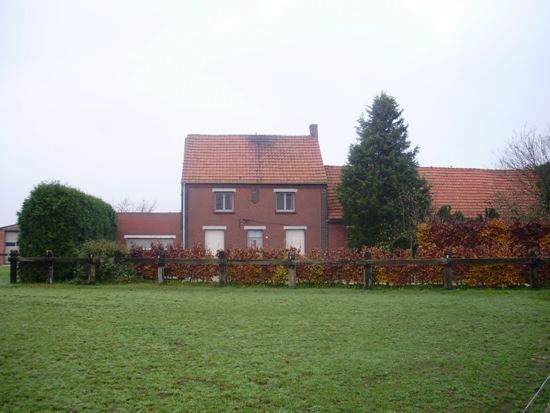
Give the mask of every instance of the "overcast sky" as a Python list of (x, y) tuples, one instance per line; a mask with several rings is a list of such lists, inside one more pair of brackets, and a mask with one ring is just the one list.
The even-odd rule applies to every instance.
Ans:
[(0, 0), (0, 157), (3, 181), (0, 190), (0, 226), (14, 223), (19, 206), (34, 186), (44, 180), (58, 180), (114, 203), (124, 199), (157, 201), (158, 211), (179, 211), (180, 181), (185, 135), (192, 133), (308, 134), (308, 124), (318, 122), (321, 151), (326, 164), (345, 164), (349, 145), (355, 141), (356, 120), (382, 89), (395, 97), (403, 109), (412, 143), (421, 147), (418, 160), (422, 166), (494, 167), (507, 140), (525, 124), (542, 127), (550, 121), (550, 1), (330, 1), (322, 2), (269, 0), (244, 2), (240, 1), (50, 1)]

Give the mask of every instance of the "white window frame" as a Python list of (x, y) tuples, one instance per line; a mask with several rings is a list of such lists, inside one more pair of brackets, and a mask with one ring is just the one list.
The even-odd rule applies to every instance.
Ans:
[(256, 246), (256, 248), (263, 248), (263, 244), (265, 227), (261, 228), (255, 227), (256, 228), (251, 228), (249, 227), (246, 231), (246, 236), (247, 248), (252, 248), (251, 244), (250, 246), (249, 243), (250, 238), (251, 240), (250, 233), (252, 231), (258, 232), (261, 234), (260, 237), (254, 237), (252, 238), (257, 239), (259, 238), (261, 241), (261, 246)]
[[(234, 212), (235, 200), (235, 195), (236, 190), (232, 188), (212, 188), (212, 192), (214, 193), (214, 211), (218, 213), (230, 213)], [(217, 209), (217, 195), (222, 193), (222, 209)], [(226, 209), (225, 207), (226, 203), (226, 199), (227, 195), (231, 197), (231, 209)]]
[[(296, 195), (295, 195), (297, 191), (296, 189), (274, 189), (275, 195), (276, 212), (279, 213), (294, 213), (296, 210)], [(277, 204), (277, 198), (280, 194), (284, 195), (283, 196), (283, 204), (284, 208), (283, 209), (279, 209)], [(287, 208), (287, 194), (291, 194), (292, 196), (292, 209)]]
[(307, 226), (284, 226), (285, 234), (285, 248), (288, 248), (288, 231), (302, 231), (303, 237), (303, 242), (302, 247), (300, 252), (302, 255), (305, 254), (306, 236), (306, 234)]
[[(175, 240), (177, 236), (173, 235), (145, 235), (142, 234), (138, 235), (124, 235), (125, 243), (128, 244), (128, 240), (131, 239), (147, 239), (168, 240)], [(149, 247), (142, 247), (146, 250), (150, 250), (151, 249), (150, 245)]]
[[(224, 231), (223, 232), (223, 249), (225, 249), (225, 232), (227, 228), (227, 226), (216, 226), (212, 225), (210, 226), (203, 226), (204, 241), (204, 245), (205, 249), (208, 249), (206, 243), (206, 235), (208, 230)], [(217, 251), (208, 250), (213, 254), (217, 254)]]
[(124, 235), (125, 240), (126, 239), (132, 238), (141, 239), (174, 239), (177, 237), (174, 235)]

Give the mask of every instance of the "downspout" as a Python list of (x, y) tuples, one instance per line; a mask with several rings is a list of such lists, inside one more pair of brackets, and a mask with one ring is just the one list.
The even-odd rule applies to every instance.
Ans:
[(185, 202), (185, 184), (183, 181), (181, 184), (181, 209), (182, 229), (182, 245), (185, 250), (186, 246), (186, 241), (185, 236), (186, 232), (185, 223), (186, 223), (185, 210), (186, 205)]

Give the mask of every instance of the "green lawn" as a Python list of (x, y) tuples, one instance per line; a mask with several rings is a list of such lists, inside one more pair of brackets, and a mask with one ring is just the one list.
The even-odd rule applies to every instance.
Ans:
[[(0, 269), (0, 411), (110, 411), (171, 411), (380, 412), (516, 412), (521, 410), (550, 371), (550, 291), (510, 290), (375, 289), (367, 292), (357, 289), (220, 288), (148, 284), (86, 286), (64, 285), (8, 285), (7, 266)], [(532, 411), (543, 412), (550, 398), (548, 388)]]

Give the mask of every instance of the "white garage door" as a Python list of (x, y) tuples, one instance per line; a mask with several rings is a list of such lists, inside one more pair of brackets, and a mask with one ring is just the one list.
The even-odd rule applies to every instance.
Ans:
[(286, 229), (286, 249), (294, 248), (299, 249), (302, 255), (305, 251), (305, 230), (301, 229)]
[(224, 250), (224, 230), (216, 229), (205, 229), (205, 248), (211, 252), (214, 256), (218, 250)]

